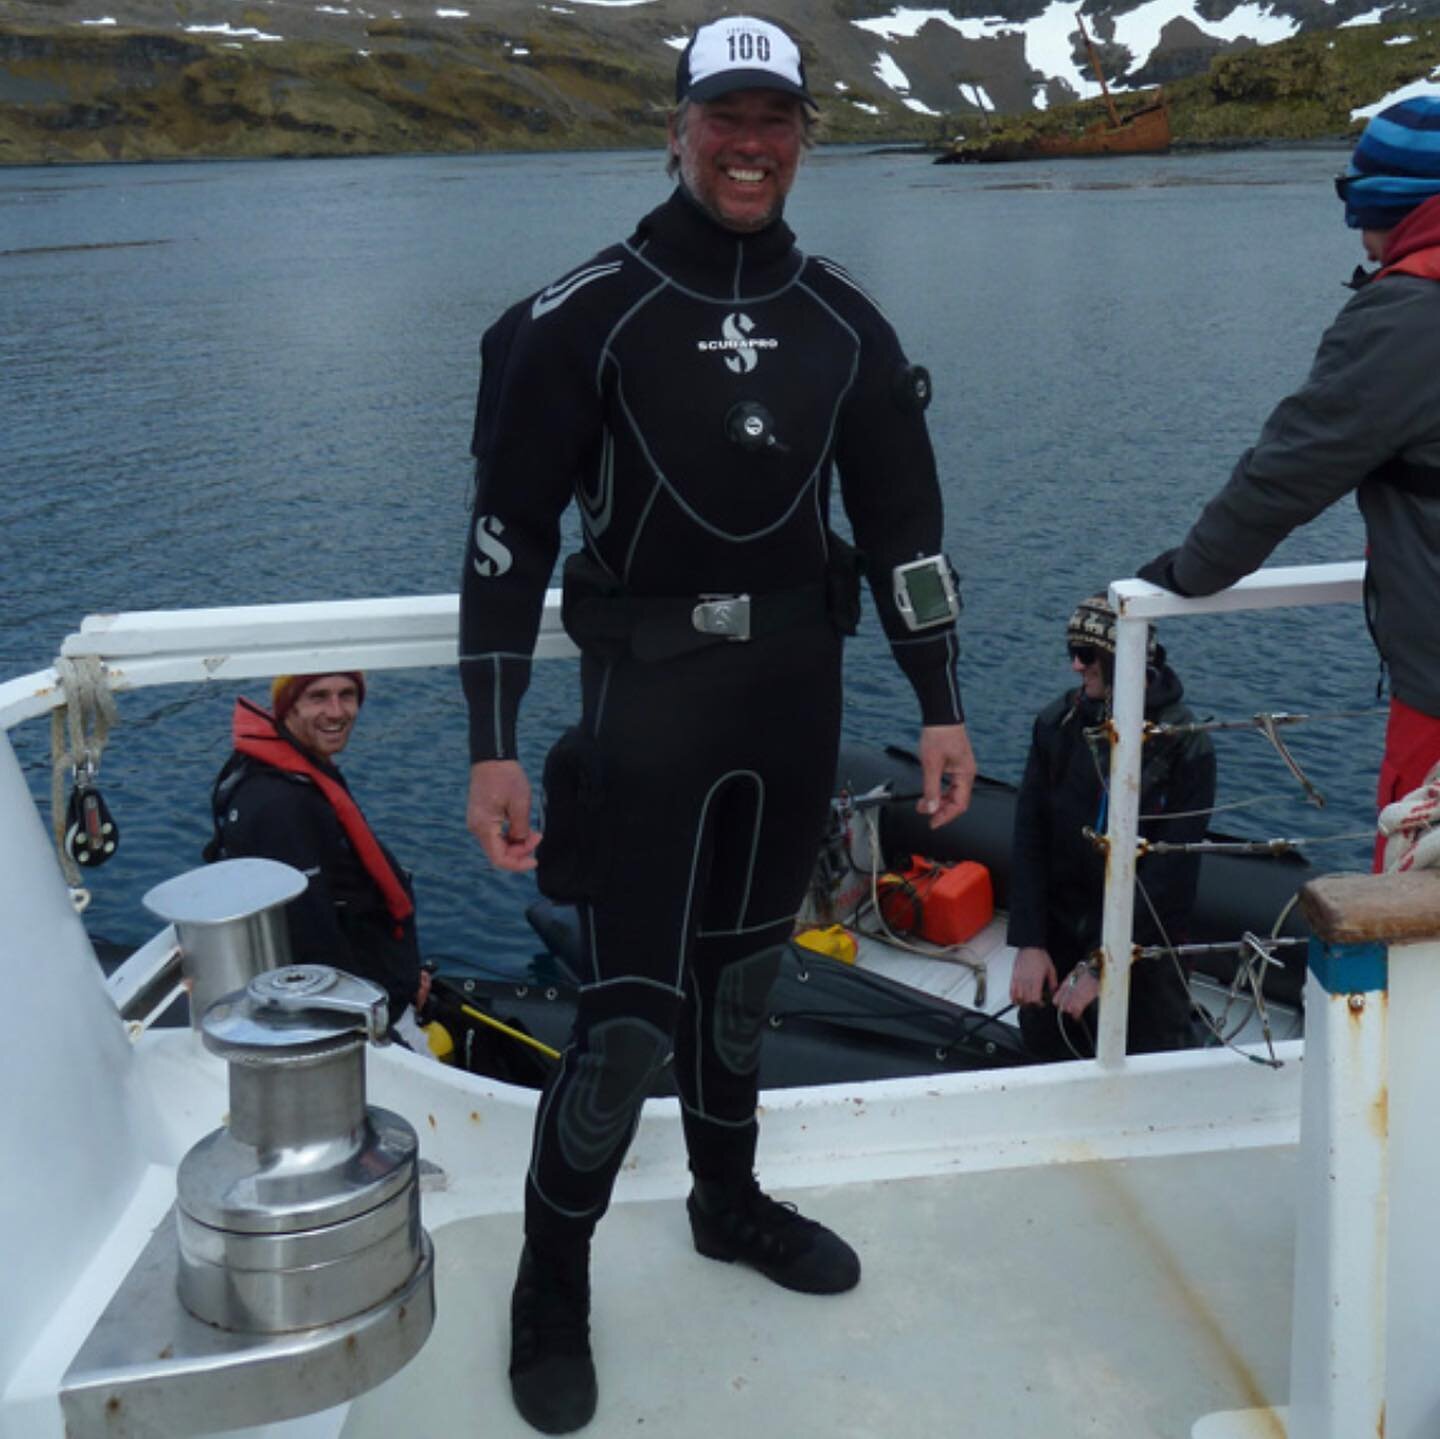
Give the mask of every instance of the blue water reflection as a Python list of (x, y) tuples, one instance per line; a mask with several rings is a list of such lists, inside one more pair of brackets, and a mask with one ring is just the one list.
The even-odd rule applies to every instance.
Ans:
[[(622, 233), (668, 190), (657, 154), (589, 154), (0, 170), (0, 513), (7, 531), (0, 675), (39, 668), (91, 611), (450, 591), (457, 587), (465, 514), (479, 332), (510, 299), (542, 285)], [(809, 160), (790, 213), (805, 248), (837, 257), (873, 292), (937, 383), (931, 417), (949, 502), (949, 546), (966, 584), (964, 680), (981, 766), (1017, 778), (1033, 712), (1067, 681), (1062, 624), (1073, 602), (1177, 539), (1276, 401), (1301, 378), (1359, 252), (1328, 187), (1337, 156), (1315, 149), (980, 168), (931, 166), (923, 157), (823, 150)], [(425, 948), (477, 960), (532, 947), (520, 913), (530, 882), (490, 874), (463, 831), (464, 711), (451, 673), (378, 675), (345, 766), (377, 828), (416, 871)], [(210, 779), (228, 751), (228, 686), (128, 695), (102, 778), (126, 837), (120, 856), (95, 878), (91, 929), (131, 943), (148, 932), (137, 895), (199, 855)], [(1372, 709), (1377, 668), (1358, 613), (1329, 610), (1173, 626), (1165, 638), (1202, 714)], [(1295, 733), (1292, 747), (1333, 801), (1323, 816), (1288, 801), (1232, 825), (1253, 833), (1357, 830), (1367, 825), (1382, 728), (1374, 715)], [(883, 743), (913, 735), (912, 706), (871, 627), (851, 650), (847, 723), (853, 737)], [(525, 756), (533, 769), (573, 705), (570, 666), (541, 666), (524, 715)], [(1295, 788), (1252, 734), (1221, 739), (1222, 800)], [(1286, 542), (1279, 563), (1359, 557), (1362, 527), (1348, 502)], [(15, 738), (38, 795), (48, 787), (48, 735), (29, 724)], [(1316, 853), (1334, 868), (1361, 863), (1366, 846), (1355, 841)]]

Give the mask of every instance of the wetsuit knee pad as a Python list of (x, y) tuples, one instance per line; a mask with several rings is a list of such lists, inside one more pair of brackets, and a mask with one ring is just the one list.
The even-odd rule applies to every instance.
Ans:
[(718, 978), (712, 1020), (713, 1047), (718, 1060), (732, 1073), (743, 1076), (752, 1073), (758, 1067), (767, 1000), (779, 972), (784, 947), (773, 947), (728, 964)]
[(556, 1132), (567, 1163), (576, 1170), (587, 1171), (602, 1168), (626, 1140), (654, 1079), (671, 1055), (670, 1034), (642, 1019), (619, 1017), (590, 1025), (584, 1050), (570, 1059), (571, 1071), (557, 1109)]

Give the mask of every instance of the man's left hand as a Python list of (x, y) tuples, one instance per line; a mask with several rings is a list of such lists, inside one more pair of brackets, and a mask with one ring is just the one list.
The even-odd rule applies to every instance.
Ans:
[(1099, 996), (1099, 978), (1088, 965), (1079, 965), (1059, 984), (1055, 992), (1053, 1003), (1064, 1017), (1078, 1020)]
[(466, 816), (467, 827), (496, 868), (510, 872), (524, 872), (537, 868), (534, 853), (543, 836), (529, 824), (531, 791), (528, 779), (520, 765), (514, 760), (491, 760), (472, 763)]
[[(918, 812), (930, 815), (929, 828), (937, 829), (960, 815), (968, 808), (976, 773), (976, 764), (965, 725), (924, 726), (921, 732), (919, 752), (922, 769), (922, 796), (917, 805)], [(950, 786), (942, 791), (942, 784), (947, 778)]]

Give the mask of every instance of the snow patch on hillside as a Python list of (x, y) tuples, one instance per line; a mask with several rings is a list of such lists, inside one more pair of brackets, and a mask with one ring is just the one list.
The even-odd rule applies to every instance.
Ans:
[[(942, 9), (899, 6), (888, 15), (853, 22), (858, 28), (885, 39), (914, 39), (927, 24), (943, 25), (972, 41), (1020, 32), (1024, 35), (1027, 63), (1047, 78), (1062, 79), (1082, 98), (1100, 94), (1099, 86), (1082, 51), (1078, 63), (1074, 48), (1078, 35), (1073, 0), (1053, 0), (1039, 17), (1022, 25), (1001, 17), (959, 18)], [(1138, 68), (1150, 58), (1165, 26), (1175, 19), (1187, 19), (1205, 34), (1227, 42), (1246, 36), (1264, 45), (1292, 37), (1300, 29), (1296, 21), (1255, 0), (1238, 6), (1220, 22), (1202, 20), (1193, 0), (1150, 0), (1144, 5), (1116, 18), (1114, 40), (1129, 49)]]
[(1440, 68), (1428, 77), (1415, 81), (1391, 93), (1370, 105), (1351, 110), (1351, 121), (1368, 120), (1384, 109), (1403, 100), (1423, 97), (1440, 98)]

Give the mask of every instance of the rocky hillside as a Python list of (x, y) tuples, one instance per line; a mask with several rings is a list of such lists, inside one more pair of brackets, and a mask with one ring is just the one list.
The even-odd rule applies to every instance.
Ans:
[[(630, 146), (660, 142), (680, 37), (717, 9), (711, 0), (325, 0), (7, 0), (0, 22), (0, 163)], [(1289, 113), (1283, 133), (1334, 134), (1348, 128), (1348, 109), (1435, 68), (1429, 13), (1440, 15), (1440, 0), (1402, 0), (1375, 8), (1363, 0), (1293, 0), (1235, 5), (1227, 0), (1147, 0), (1127, 8), (1086, 0), (1088, 22), (1117, 88), (1186, 81), (1194, 93), (1176, 113), (1178, 139), (1269, 133), (1263, 112), (1277, 103)], [(996, 113), (1042, 112), (1095, 93), (1071, 6), (1042, 0), (962, 0), (945, 8), (899, 9), (862, 0), (794, 0), (770, 8), (798, 34), (831, 140), (940, 142)]]

